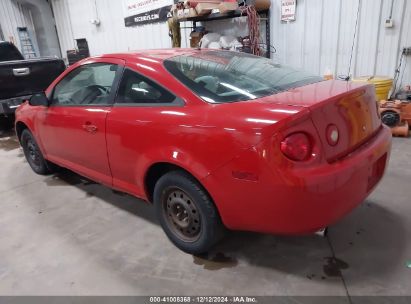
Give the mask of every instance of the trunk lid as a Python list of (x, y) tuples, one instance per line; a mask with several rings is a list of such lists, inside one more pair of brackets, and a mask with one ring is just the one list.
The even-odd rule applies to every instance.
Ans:
[[(308, 108), (311, 114), (311, 118), (315, 126), (322, 145), (326, 160), (331, 162), (347, 155), (374, 135), (381, 125), (381, 121), (378, 115), (374, 86), (342, 81), (324, 81), (318, 83), (305, 86), (290, 90), (261, 100), (269, 103), (274, 102), (280, 104), (296, 106)], [(329, 144), (327, 129), (330, 125), (334, 125), (338, 128), (339, 134), (338, 142), (334, 145)]]

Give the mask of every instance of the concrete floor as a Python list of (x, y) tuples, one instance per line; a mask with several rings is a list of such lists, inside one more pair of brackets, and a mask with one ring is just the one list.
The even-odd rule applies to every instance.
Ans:
[(153, 207), (129, 196), (115, 193), (108, 188), (87, 181), (73, 173), (65, 171), (55, 176), (44, 177), (35, 175), (26, 163), (15, 137), (5, 134), (0, 140), (0, 295), (293, 295), (338, 295), (342, 297), (360, 295), (411, 295), (411, 269), (406, 266), (407, 261), (411, 261), (411, 165), (411, 139), (395, 138), (388, 172), (376, 191), (358, 208), (330, 229), (328, 239), (316, 236), (286, 237), (237, 232), (228, 237), (207, 257), (195, 257), (182, 253), (169, 242), (154, 218)]

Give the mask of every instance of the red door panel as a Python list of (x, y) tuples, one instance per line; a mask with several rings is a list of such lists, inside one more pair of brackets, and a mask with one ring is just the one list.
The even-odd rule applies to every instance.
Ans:
[(107, 155), (105, 134), (106, 130), (105, 122), (107, 114), (112, 108), (108, 106), (104, 107), (100, 106), (74, 107), (51, 106), (38, 116), (38, 121), (43, 127), (39, 127), (40, 137), (46, 139), (42, 143), (47, 154), (48, 159), (82, 174), (105, 184), (111, 185), (111, 175)]
[(36, 129), (47, 159), (60, 165), (106, 185), (112, 186), (112, 179), (107, 152), (106, 137), (106, 118), (111, 109), (117, 86), (125, 61), (113, 58), (92, 58), (70, 68), (54, 82), (47, 92), (50, 99), (51, 105), (38, 114), (36, 121)]

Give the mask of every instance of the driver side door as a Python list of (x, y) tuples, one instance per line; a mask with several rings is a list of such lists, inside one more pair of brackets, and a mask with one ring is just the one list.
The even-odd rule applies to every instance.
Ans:
[(124, 61), (115, 59), (105, 59), (103, 60), (94, 60), (90, 63), (79, 66), (66, 75), (54, 88), (50, 100), (50, 106), (44, 112), (37, 116), (38, 120), (38, 131), (43, 144), (47, 159), (101, 183), (108, 185), (113, 184), (107, 155), (106, 140), (106, 115), (111, 111), (117, 85), (123, 69)]

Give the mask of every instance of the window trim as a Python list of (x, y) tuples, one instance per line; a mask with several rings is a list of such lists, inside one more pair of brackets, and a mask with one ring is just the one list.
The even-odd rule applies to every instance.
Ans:
[[(50, 102), (49, 107), (92, 107), (90, 106), (99, 107), (106, 107), (113, 106), (121, 78), (123, 74), (124, 69), (124, 65), (116, 63), (104, 61), (100, 61), (96, 62), (92, 62), (83, 64), (77, 67), (68, 73), (55, 84), (49, 98)], [(118, 66), (112, 85), (108, 100), (108, 102), (104, 104), (59, 104), (53, 103), (54, 96), (55, 90), (59, 83), (62, 81), (72, 73), (80, 68), (87, 67), (93, 65), (100, 65), (98, 64), (114, 65)]]
[[(117, 86), (116, 95), (114, 99), (113, 107), (181, 107), (186, 105), (183, 99), (172, 92), (167, 88), (163, 85), (149, 77), (148, 77), (140, 72), (133, 69), (129, 67), (125, 67), (122, 72), (121, 78)], [(118, 102), (118, 92), (122, 81), (125, 74), (126, 70), (128, 70), (140, 76), (144, 80), (150, 81), (162, 89), (166, 91), (175, 97), (172, 102), (152, 103), (126, 103)]]

